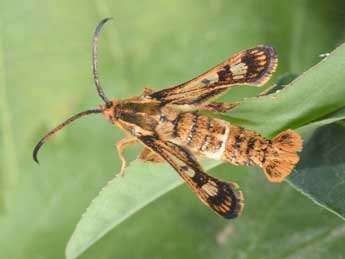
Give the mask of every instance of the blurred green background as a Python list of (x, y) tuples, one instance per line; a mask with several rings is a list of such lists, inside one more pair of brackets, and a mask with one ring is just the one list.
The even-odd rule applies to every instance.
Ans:
[[(0, 180), (0, 258), (63, 258), (65, 246), (79, 219), (92, 200), (106, 183), (119, 171), (120, 164), (114, 144), (125, 135), (99, 116), (91, 116), (81, 120), (58, 134), (40, 151), (41, 166), (36, 166), (31, 157), (32, 149), (41, 136), (68, 116), (101, 103), (94, 88), (91, 70), (91, 41), (95, 26), (103, 17), (114, 16), (114, 21), (105, 27), (100, 40), (100, 76), (106, 95), (121, 99), (140, 94), (144, 86), (158, 89), (183, 82), (219, 63), (235, 52), (261, 44), (273, 45), (279, 53), (279, 67), (272, 82), (280, 76), (292, 73), (300, 73), (320, 60), (319, 55), (330, 51), (344, 41), (345, 5), (344, 0), (322, 1), (301, 0), (279, 1), (232, 0), (136, 1), (78, 1), (0, 0), (0, 107), (1, 111), (0, 130), (1, 157)], [(240, 219), (225, 221), (203, 206), (193, 193), (185, 186), (180, 187), (147, 206), (112, 231), (79, 258), (344, 258), (345, 226), (341, 219), (314, 204), (285, 183), (278, 185), (267, 183), (265, 178), (246, 169), (223, 165), (213, 170), (214, 174), (225, 179), (239, 182), (246, 197), (245, 211)], [(245, 96), (252, 96), (262, 89), (243, 87), (229, 92), (223, 100), (239, 100)], [(136, 146), (126, 153), (129, 160), (134, 159), (140, 148)]]

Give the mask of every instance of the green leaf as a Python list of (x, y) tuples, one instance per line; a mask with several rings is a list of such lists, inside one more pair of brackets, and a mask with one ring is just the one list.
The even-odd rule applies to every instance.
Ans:
[(196, 258), (200, 259), (219, 258), (256, 258), (269, 259), (284, 258), (288, 259), (303, 258), (321, 259), (326, 258), (342, 258), (344, 253), (345, 231), (344, 221), (318, 206), (314, 205), (310, 200), (293, 189), (288, 183), (276, 184), (269, 183), (262, 173), (247, 172), (244, 168), (224, 164), (212, 170), (211, 174), (216, 173), (218, 177), (240, 183), (245, 196), (245, 208), (240, 218), (236, 220), (224, 220), (204, 206), (200, 206), (200, 201), (192, 194), (187, 186), (183, 185), (152, 203), (118, 226), (81, 256), (82, 259), (103, 258), (164, 258), (168, 259), (183, 258)]
[(301, 156), (301, 160), (292, 174), (288, 178), (288, 182), (298, 190), (319, 205), (338, 215), (344, 219), (345, 213), (344, 199), (345, 195), (343, 185), (345, 176), (343, 168), (344, 160), (344, 129), (345, 109), (342, 109), (321, 120), (314, 122), (303, 127), (298, 130), (302, 135), (304, 139), (304, 148)]
[[(345, 93), (341, 82), (345, 81), (345, 74), (341, 72), (345, 69), (345, 60), (341, 57), (345, 56), (345, 45), (331, 53), (329, 57), (313, 67), (276, 94), (246, 100), (228, 114), (235, 115), (237, 120), (243, 121), (245, 126), (252, 128), (257, 128), (270, 135), (283, 129), (296, 127), (296, 125), (303, 125), (315, 120), (322, 120), (325, 115), (333, 114), (338, 109), (345, 106)], [(126, 189), (122, 182), (116, 180), (111, 182), (94, 201), (82, 218), (71, 238), (66, 251), (67, 258), (74, 258), (95, 242), (113, 227), (151, 201), (180, 184), (181, 182), (169, 181), (168, 176), (155, 177), (154, 186), (148, 185), (146, 190), (150, 190), (143, 194), (142, 187), (138, 187), (134, 180), (128, 179), (127, 185), (131, 191)], [(135, 163), (129, 167), (127, 171), (140, 171), (141, 164)], [(308, 163), (313, 159), (314, 152), (308, 156), (306, 162), (302, 163), (302, 167), (308, 167)], [(336, 173), (328, 176), (333, 184), (339, 180)], [(325, 202), (323, 203), (331, 205), (334, 210), (342, 214), (338, 207), (338, 202), (336, 205)], [(168, 169), (162, 170), (156, 166), (152, 168), (147, 164), (148, 171), (158, 170), (160, 172)], [(310, 139), (306, 146), (306, 151), (301, 154), (304, 162), (304, 153), (308, 154)], [(315, 194), (319, 197), (322, 193), (306, 189), (306, 192)], [(325, 184), (322, 189), (323, 192), (332, 186)], [(320, 185), (324, 182), (321, 177), (315, 182)], [(296, 182), (304, 181), (304, 173)], [(121, 204), (121, 200), (126, 204), (125, 209)], [(148, 180), (140, 179), (144, 185)], [(304, 185), (297, 184), (304, 191)], [(335, 173), (341, 168), (334, 168)], [(342, 161), (339, 156), (336, 161)], [(133, 190), (131, 185), (135, 186)]]
[(288, 74), (290, 75), (285, 75), (279, 78), (276, 83), (272, 85), (272, 86), (268, 88), (260, 94), (260, 96), (264, 95), (268, 95), (276, 93), (283, 89), (290, 83), (299, 76), (296, 74)]
[[(174, 170), (167, 164), (148, 164), (141, 161), (134, 161), (126, 170), (126, 174), (124, 178), (120, 177), (116, 177), (107, 184), (93, 201), (78, 224), (66, 248), (66, 258), (75, 258), (83, 252), (102, 237), (114, 227), (145, 206), (167, 192), (182, 184), (182, 180)], [(208, 168), (211, 168), (221, 163), (215, 161), (210, 161)]]
[(314, 122), (308, 124), (304, 126), (299, 128), (298, 131), (303, 135), (305, 142), (311, 136), (315, 129), (316, 129), (323, 126), (331, 124), (336, 122), (340, 123), (341, 121), (345, 119), (345, 108), (344, 108), (330, 114), (329, 115)]
[(345, 151), (345, 136), (344, 138), (345, 129), (344, 125), (335, 123), (316, 129), (304, 147), (303, 156), (297, 167), (295, 172), (289, 177), (289, 182), (293, 184), (296, 188), (320, 205), (345, 219), (345, 161), (344, 157)]

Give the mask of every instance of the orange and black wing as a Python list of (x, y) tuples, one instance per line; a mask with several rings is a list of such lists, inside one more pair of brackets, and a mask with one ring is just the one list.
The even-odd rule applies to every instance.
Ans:
[(162, 104), (179, 105), (184, 105), (183, 109), (191, 110), (195, 109), (209, 100), (222, 94), (231, 87), (237, 85), (244, 85), (261, 86), (267, 82), (277, 67), (277, 56), (274, 48), (267, 46), (257, 46), (257, 47), (241, 51), (222, 63), (197, 77), (185, 83), (166, 89), (154, 92), (149, 94), (148, 97), (152, 99), (159, 100)]
[(205, 173), (201, 166), (187, 150), (169, 141), (163, 141), (151, 136), (144, 136), (139, 138), (143, 143), (153, 151), (158, 154), (174, 168), (201, 200), (204, 203), (218, 214), (225, 218), (235, 218), (240, 214), (243, 208), (243, 196), (241, 191), (235, 189), (239, 188), (236, 183), (221, 181)]

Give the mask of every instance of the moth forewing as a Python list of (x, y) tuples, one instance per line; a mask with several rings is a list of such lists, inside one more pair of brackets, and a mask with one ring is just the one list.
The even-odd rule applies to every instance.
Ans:
[(195, 159), (192, 154), (185, 149), (169, 141), (163, 141), (150, 136), (151, 137), (146, 136), (139, 139), (152, 150), (158, 154), (176, 170), (189, 186), (194, 191), (204, 204), (205, 204), (221, 216), (227, 218), (233, 218), (238, 216), (242, 212), (243, 206), (243, 196), (241, 191), (237, 190), (238, 186), (236, 183), (221, 181), (213, 177), (206, 174), (200, 165)]
[(277, 56), (275, 50), (270, 46), (257, 46), (257, 47), (239, 52), (217, 66), (187, 82), (173, 87), (155, 92), (148, 95), (151, 99), (158, 100), (165, 104), (171, 104), (176, 106), (183, 106), (184, 111), (190, 110), (194, 110), (209, 101), (213, 98), (218, 97), (226, 92), (230, 88), (237, 85), (244, 85), (261, 86), (267, 82), (277, 67)]

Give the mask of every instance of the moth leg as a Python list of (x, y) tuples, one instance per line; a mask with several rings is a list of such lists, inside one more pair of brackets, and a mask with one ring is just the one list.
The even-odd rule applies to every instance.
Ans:
[(122, 163), (121, 167), (121, 171), (120, 171), (119, 175), (123, 177), (124, 175), (125, 170), (126, 166), (126, 160), (124, 154), (124, 148), (129, 145), (135, 143), (137, 140), (137, 138), (135, 137), (130, 136), (130, 137), (125, 138), (118, 142), (116, 145), (118, 152), (120, 158)]
[(144, 148), (140, 154), (139, 155), (139, 159), (140, 159), (145, 162), (160, 163), (164, 162), (164, 159), (162, 158), (157, 154), (149, 149), (150, 148), (145, 147)]
[(200, 107), (200, 109), (198, 110), (210, 112), (223, 113), (228, 111), (236, 107), (241, 103), (239, 102), (226, 103), (218, 102), (212, 102)]

